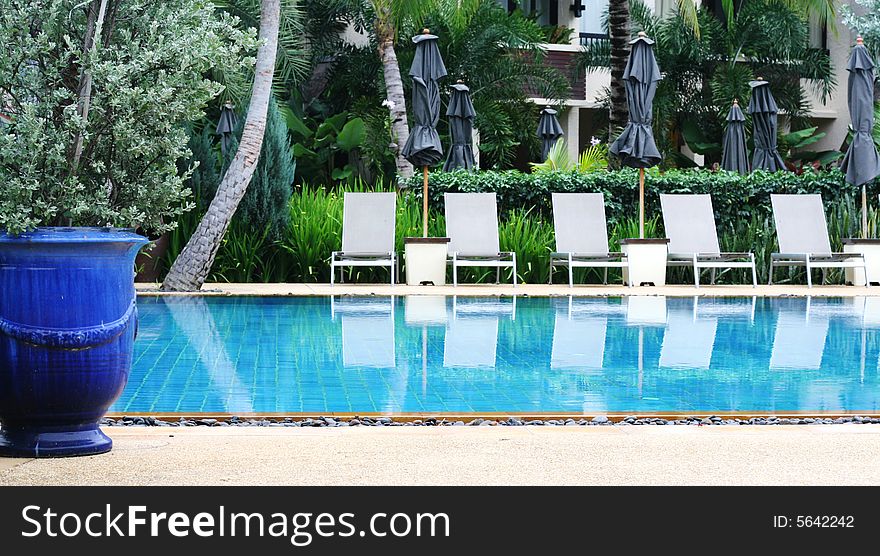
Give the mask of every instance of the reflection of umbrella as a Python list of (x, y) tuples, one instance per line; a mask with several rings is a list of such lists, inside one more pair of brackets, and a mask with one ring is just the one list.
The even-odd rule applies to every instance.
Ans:
[(736, 99), (733, 104), (726, 119), (727, 125), (723, 139), (723, 150), (721, 166), (724, 170), (732, 171), (744, 174), (749, 172), (748, 158), (744, 126), (745, 117)]
[(223, 155), (225, 155), (232, 139), (232, 136), (237, 125), (237, 117), (234, 111), (234, 105), (230, 102), (226, 102), (221, 109), (220, 115), (215, 134), (221, 136), (221, 150)]
[(771, 91), (768, 82), (759, 77), (749, 83), (752, 88), (751, 98), (747, 111), (752, 115), (754, 150), (752, 164), (753, 171), (760, 169), (772, 172), (786, 169), (777, 149), (777, 116), (778, 108)]
[(473, 122), (475, 115), (475, 111), (469, 95), (469, 89), (459, 80), (452, 88), (452, 92), (446, 113), (452, 137), (452, 144), (446, 161), (443, 167), (444, 172), (460, 168), (473, 171), (475, 166), (472, 143)]
[(547, 107), (541, 111), (537, 132), (538, 137), (542, 140), (542, 156), (541, 161), (547, 160), (550, 150), (563, 135), (563, 131), (557, 117), (557, 111), (549, 107)]
[(436, 128), (440, 114), (440, 95), (437, 80), (448, 74), (440, 54), (437, 42), (438, 37), (430, 34), (426, 28), (422, 34), (412, 38), (416, 46), (414, 59), (410, 72), (413, 82), (413, 96), (412, 107), (415, 124), (402, 151), (403, 156), (415, 166), (422, 166), (424, 179), (423, 188), (423, 236), (427, 238), (428, 208), (428, 167), (439, 162), (443, 156), (442, 146)]
[(629, 117), (627, 125), (620, 135), (609, 148), (610, 152), (620, 157), (623, 165), (639, 169), (640, 238), (644, 238), (644, 169), (658, 164), (662, 158), (656, 146), (651, 125), (653, 117), (653, 102), (657, 87), (657, 82), (662, 78), (653, 51), (653, 42), (643, 31), (638, 33), (638, 37), (630, 42), (632, 48), (623, 77), (625, 84)]
[(840, 166), (845, 175), (846, 182), (857, 186), (862, 185), (862, 237), (867, 237), (867, 198), (865, 184), (880, 174), (880, 159), (872, 137), (874, 118), (873, 110), (874, 64), (863, 42), (862, 37), (858, 37), (856, 46), (852, 51), (847, 68), (849, 72), (848, 85), (848, 101), (851, 120), (854, 133), (850, 144)]

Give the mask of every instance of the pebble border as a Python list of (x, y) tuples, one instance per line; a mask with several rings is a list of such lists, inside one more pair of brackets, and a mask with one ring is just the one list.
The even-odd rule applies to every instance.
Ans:
[(106, 418), (101, 421), (101, 426), (192, 427), (196, 426), (213, 427), (336, 427), (369, 426), (377, 427), (390, 426), (611, 426), (668, 425), (700, 426), (723, 425), (812, 425), (835, 424), (880, 424), (880, 417), (870, 417), (858, 415), (832, 418), (810, 417), (756, 417), (744, 419), (738, 418), (724, 418), (712, 415), (707, 417), (690, 416), (676, 420), (650, 417), (627, 416), (617, 421), (601, 415), (586, 419), (521, 419), (513, 416), (503, 419), (486, 419), (478, 418), (468, 421), (428, 417), (420, 419), (402, 421), (387, 417), (358, 417), (339, 419), (328, 417), (297, 419), (290, 418), (278, 419), (258, 419), (233, 416), (227, 419), (201, 418), (190, 419), (182, 417), (178, 420), (171, 421), (150, 417), (134, 417), (124, 416), (118, 419)]

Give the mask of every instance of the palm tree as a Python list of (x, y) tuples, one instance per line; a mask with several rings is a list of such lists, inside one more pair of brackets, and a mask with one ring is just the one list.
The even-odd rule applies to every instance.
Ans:
[[(632, 0), (609, 0), (608, 15), (608, 30), (610, 42), (610, 68), (611, 76), (610, 99), (610, 131), (612, 135), (627, 123), (627, 114), (625, 88), (622, 79), (629, 52), (629, 41), (633, 33), (642, 29), (631, 29), (630, 6)], [(834, 25), (837, 0), (782, 0), (783, 4), (805, 17), (816, 16), (820, 24)], [(677, 16), (683, 24), (683, 31), (691, 34), (699, 41), (701, 33), (696, 0), (676, 0), (677, 8)], [(722, 5), (729, 30), (735, 25), (735, 16), (749, 0), (722, 0)]]
[(408, 138), (409, 132), (403, 83), (401, 77), (399, 65), (394, 45), (398, 37), (398, 32), (405, 22), (418, 27), (429, 13), (439, 11), (447, 21), (459, 26), (467, 14), (474, 12), (480, 0), (369, 0), (374, 14), (373, 30), (378, 46), (379, 56), (382, 62), (386, 93), (386, 97), (390, 105), (392, 133), (396, 155), (396, 166), (399, 176), (407, 178), (413, 175), (412, 166), (400, 153)]
[(172, 266), (161, 288), (166, 291), (194, 291), (199, 289), (207, 278), (222, 240), (238, 206), (245, 194), (258, 162), (265, 132), (268, 107), (270, 101), (278, 44), (280, 13), (280, 0), (261, 0), (259, 35), (261, 41), (256, 58), (254, 80), (250, 103), (239, 146), (207, 211), (190, 239)]
[[(446, 81), (450, 84), (461, 78), (469, 88), (477, 114), (475, 125), (480, 131), (480, 151), (486, 166), (512, 164), (518, 147), (524, 145), (532, 150), (538, 147), (535, 125), (538, 107), (527, 98), (531, 95), (559, 102), (568, 96), (570, 86), (567, 78), (561, 71), (545, 63), (542, 45), (546, 35), (538, 23), (519, 12), (510, 13), (494, 0), (479, 0), (475, 11), (462, 14), (457, 18), (451, 18), (441, 12), (429, 14), (427, 19), (440, 38), (439, 43), (449, 75)], [(401, 58), (407, 60), (413, 53), (413, 48), (400, 51)], [(441, 92), (445, 95), (449, 89), (441, 86)]]
[(609, 0), (608, 13), (608, 27), (610, 47), (610, 71), (611, 75), (610, 94), (610, 106), (609, 137), (626, 125), (628, 117), (625, 88), (623, 78), (629, 50), (630, 31), (629, 27), (630, 21), (629, 6), (630, 0)]
[[(684, 136), (693, 151), (714, 156), (719, 147), (724, 116), (735, 98), (745, 103), (749, 95), (748, 81), (759, 75), (769, 80), (778, 104), (799, 126), (810, 109), (803, 81), (823, 96), (829, 95), (836, 83), (828, 54), (823, 50), (810, 47), (807, 22), (797, 11), (776, 0), (746, 0), (736, 14), (733, 25), (729, 26), (704, 9), (698, 12), (701, 33), (699, 39), (692, 33), (690, 23), (678, 14), (660, 20), (641, 2), (630, 2), (630, 15), (635, 27), (643, 29), (658, 42), (654, 52), (665, 77), (659, 85), (655, 101), (655, 136), (662, 151), (674, 152)], [(611, 58), (607, 47), (586, 47), (580, 61), (586, 69), (610, 68)]]

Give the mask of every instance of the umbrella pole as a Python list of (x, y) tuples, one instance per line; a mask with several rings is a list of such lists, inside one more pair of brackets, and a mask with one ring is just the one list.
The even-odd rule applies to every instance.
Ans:
[(639, 171), (639, 236), (642, 240), (645, 236), (644, 227), (644, 188), (645, 172), (644, 168), (640, 168)]
[(423, 237), (428, 237), (428, 167), (424, 165), (423, 170)]
[(862, 238), (864, 239), (868, 237), (868, 220), (867, 201), (866, 188), (865, 184), (862, 184), (861, 193), (861, 200), (862, 208), (861, 212), (862, 222)]

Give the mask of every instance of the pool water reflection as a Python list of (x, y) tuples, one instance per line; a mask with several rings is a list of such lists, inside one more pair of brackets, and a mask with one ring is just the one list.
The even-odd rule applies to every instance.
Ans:
[(656, 295), (624, 298), (522, 298), (413, 296), (405, 297), (141, 297), (138, 302), (141, 320), (132, 374), (127, 389), (111, 411), (127, 413), (194, 412), (244, 413), (421, 412), (601, 413), (696, 412), (876, 412), (880, 406), (880, 298), (668, 298)]

